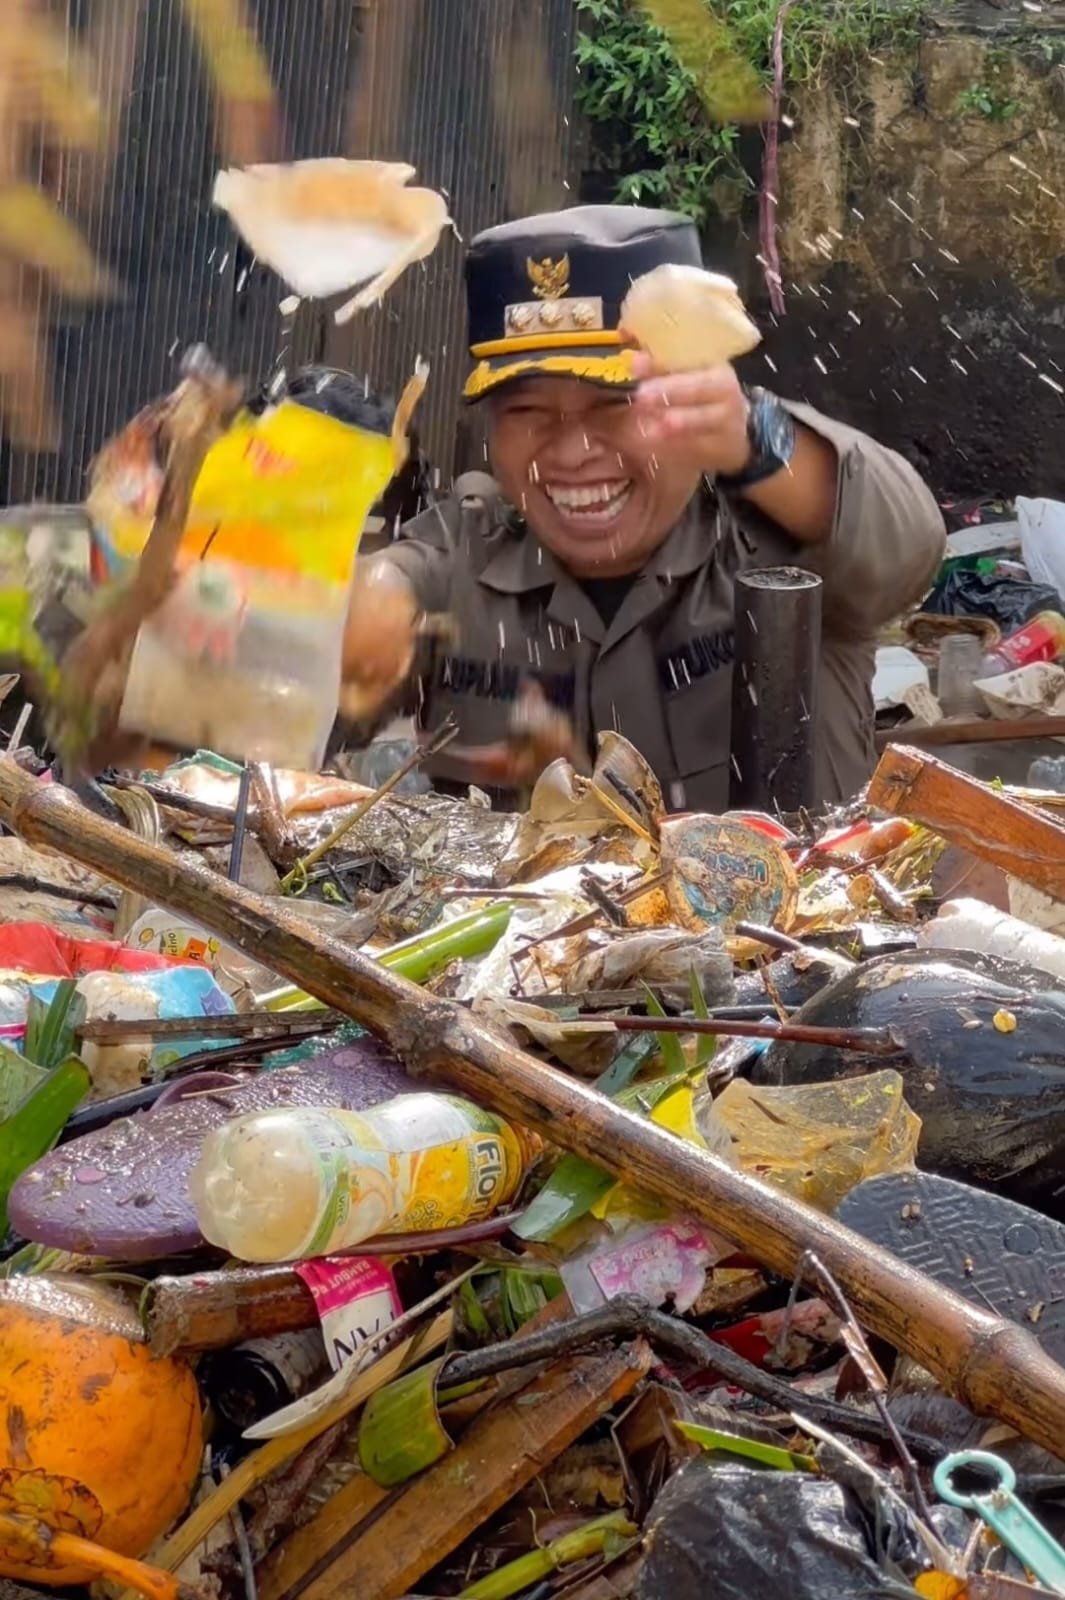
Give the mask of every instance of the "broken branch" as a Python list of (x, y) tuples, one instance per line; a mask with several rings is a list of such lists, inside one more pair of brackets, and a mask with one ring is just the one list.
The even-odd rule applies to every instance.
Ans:
[(871, 1029), (840, 1029), (788, 1022), (771, 1022), (718, 1018), (617, 1016), (588, 1019), (580, 1018), (566, 1024), (567, 1029), (575, 1031), (583, 1026), (590, 1030), (602, 1031), (611, 1026), (618, 1032), (688, 1034), (775, 1040), (786, 1042), (817, 1044), (832, 1048), (857, 1050), (876, 1055), (895, 1055), (901, 1047), (889, 1030)]

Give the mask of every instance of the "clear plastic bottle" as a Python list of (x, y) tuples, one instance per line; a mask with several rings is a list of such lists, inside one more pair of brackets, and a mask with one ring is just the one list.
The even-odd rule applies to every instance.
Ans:
[(1002, 640), (997, 647), (984, 656), (983, 671), (985, 677), (1000, 675), (1036, 662), (1053, 662), (1065, 655), (1065, 617), (1058, 612), (1047, 610), (1039, 613), (1021, 628)]
[(968, 950), (1000, 957), (1036, 968), (1065, 981), (1065, 940), (1000, 911), (983, 902), (960, 898), (945, 902), (935, 917), (925, 924), (918, 934), (918, 943), (922, 948)]
[(190, 1181), (201, 1230), (209, 1241), (241, 1259), (254, 1262), (295, 1260), (347, 1249), (380, 1234), (448, 1228), (488, 1215), (515, 1194), (535, 1144), (532, 1138), (465, 1100), (427, 1093), (401, 1096), (363, 1113), (298, 1108), (266, 1111), (232, 1121), (208, 1136)]
[(972, 635), (953, 635), (943, 640), (938, 665), (937, 696), (945, 717), (979, 717), (985, 710), (981, 696), (975, 685), (975, 680), (981, 676), (982, 655), (980, 641)]

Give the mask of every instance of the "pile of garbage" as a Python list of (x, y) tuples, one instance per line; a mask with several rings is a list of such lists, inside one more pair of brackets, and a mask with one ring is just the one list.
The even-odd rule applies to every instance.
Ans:
[[(986, 502), (947, 506), (948, 535), (946, 556), (935, 583), (919, 611), (903, 620), (878, 651), (875, 699), (885, 726), (911, 734), (918, 728), (939, 729), (929, 742), (945, 743), (1004, 737), (1061, 738), (1065, 727), (1065, 504), (1047, 499), (1018, 497), (1014, 504)], [(1065, 791), (1065, 766), (1059, 756), (1039, 755), (1029, 777), (1034, 787)]]
[(202, 753), (155, 774), (102, 781), (82, 804), (23, 749), (0, 762), (0, 1062), (0, 1594), (7, 1600), (71, 1586), (166, 1597), (645, 1597), (1065, 1595), (1065, 1310), (1065, 835), (1048, 796), (1009, 795), (909, 750), (888, 751), (866, 798), (815, 826), (748, 814), (670, 816), (653, 775), (631, 745), (608, 733), (588, 778), (560, 759), (545, 770), (523, 815), (497, 815), (480, 800), (382, 790)]

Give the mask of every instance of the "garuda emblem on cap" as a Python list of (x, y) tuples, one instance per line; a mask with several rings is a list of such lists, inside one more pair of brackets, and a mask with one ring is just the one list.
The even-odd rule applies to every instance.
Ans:
[(528, 258), (526, 264), (528, 274), (535, 298), (546, 301), (565, 299), (569, 291), (570, 269), (570, 262), (568, 253), (557, 262), (548, 257), (538, 261)]

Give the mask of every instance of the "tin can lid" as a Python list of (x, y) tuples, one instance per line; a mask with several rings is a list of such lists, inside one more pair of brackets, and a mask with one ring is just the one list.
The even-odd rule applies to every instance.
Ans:
[(682, 925), (695, 931), (715, 924), (728, 934), (741, 921), (786, 926), (794, 912), (798, 891), (797, 874), (782, 845), (751, 825), (728, 818), (694, 815), (666, 821), (661, 828), (661, 857), (671, 909)]

